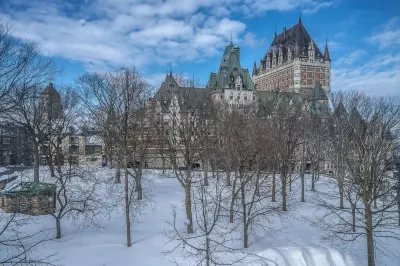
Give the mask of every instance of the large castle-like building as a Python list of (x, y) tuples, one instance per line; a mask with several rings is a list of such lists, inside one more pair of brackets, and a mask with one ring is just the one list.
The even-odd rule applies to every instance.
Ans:
[(275, 31), (275, 36), (268, 50), (258, 66), (254, 63), (254, 67), (252, 76), (255, 87), (258, 91), (268, 91), (291, 92), (303, 94), (307, 96), (312, 95), (312, 88), (319, 82), (327, 95), (329, 95), (331, 88), (330, 76), (331, 64), (331, 60), (327, 43), (323, 54), (305, 28), (300, 18), (297, 24), (288, 29), (284, 28), (282, 33), (278, 34)]

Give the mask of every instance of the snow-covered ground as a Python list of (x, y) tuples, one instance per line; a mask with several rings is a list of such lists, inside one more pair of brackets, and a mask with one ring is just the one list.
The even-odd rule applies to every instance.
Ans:
[[(171, 173), (164, 175), (154, 170), (147, 170), (144, 175), (153, 196), (153, 204), (148, 206), (140, 217), (140, 222), (134, 225), (132, 231), (132, 247), (126, 247), (125, 220), (122, 212), (114, 212), (111, 216), (105, 215), (100, 218), (101, 229), (87, 228), (83, 231), (78, 229), (68, 220), (62, 222), (63, 235), (61, 240), (48, 242), (36, 251), (44, 255), (58, 253), (58, 264), (72, 266), (124, 266), (128, 265), (151, 266), (161, 266), (175, 265), (172, 261), (172, 257), (182, 265), (194, 265), (190, 259), (180, 259), (181, 254), (179, 250), (167, 256), (162, 256), (162, 251), (167, 250), (165, 244), (168, 240), (164, 233), (167, 226), (166, 221), (172, 219), (172, 205), (177, 205), (178, 221), (182, 221), (182, 229), (184, 229), (184, 191), (178, 181), (172, 177)], [(311, 201), (313, 194), (307, 185), (306, 203), (297, 202), (289, 207), (289, 212), (268, 225), (274, 229), (268, 231), (267, 235), (258, 240), (250, 239), (250, 247), (247, 252), (251, 253), (238, 265), (260, 266), (264, 265), (273, 266), (351, 266), (366, 265), (366, 239), (360, 238), (346, 246), (341, 246), (322, 240), (324, 234), (310, 225), (307, 221), (313, 218), (316, 211)], [(55, 219), (49, 216), (35, 217), (35, 222), (22, 229), (28, 232), (33, 232), (44, 226), (52, 230), (55, 236)], [(399, 258), (377, 254), (378, 265), (396, 266), (400, 264)], [(400, 243), (392, 240), (387, 240), (387, 245), (393, 254), (400, 254)], [(322, 192), (326, 189), (332, 189), (327, 185), (329, 177), (322, 177), (317, 183), (317, 190)], [(113, 171), (93, 168), (93, 172), (106, 179), (113, 176)], [(19, 180), (31, 178), (31, 173), (24, 172)], [(43, 168), (41, 181), (50, 181)], [(294, 198), (298, 198), (298, 191), (293, 191)], [(120, 200), (122, 208), (124, 202)], [(300, 181), (296, 180), (297, 186)]]

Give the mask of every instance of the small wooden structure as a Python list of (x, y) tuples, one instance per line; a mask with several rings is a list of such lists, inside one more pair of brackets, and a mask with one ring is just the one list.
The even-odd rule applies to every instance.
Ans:
[(22, 182), (8, 189), (5, 189), (0, 192), (0, 206), (3, 211), (9, 213), (22, 213), (36, 216), (37, 215), (42, 215), (52, 213), (54, 213), (55, 209), (56, 199), (56, 187), (54, 184), (37, 182)]

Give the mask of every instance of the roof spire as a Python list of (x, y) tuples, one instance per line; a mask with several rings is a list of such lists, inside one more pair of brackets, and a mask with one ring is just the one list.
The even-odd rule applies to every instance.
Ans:
[(255, 75), (257, 75), (257, 67), (255, 59), (254, 61), (253, 71), (252, 73), (253, 77)]
[(328, 47), (327, 36), (326, 37), (326, 44), (324, 54), (324, 61), (329, 61), (329, 62), (331, 61)]
[(299, 21), (300, 24), (302, 21), (302, 13), (300, 8)]
[(275, 36), (277, 35), (276, 28), (276, 23), (275, 25), (275, 34), (274, 32)]
[(170, 74), (172, 77), (172, 67), (171, 63), (169, 63), (170, 70)]
[(231, 37), (230, 44), (233, 44), (232, 39), (232, 29), (231, 31)]
[(195, 83), (194, 79), (195, 81), (194, 76), (194, 72), (193, 72), (192, 85), (193, 89), (195, 87), (194, 83)]

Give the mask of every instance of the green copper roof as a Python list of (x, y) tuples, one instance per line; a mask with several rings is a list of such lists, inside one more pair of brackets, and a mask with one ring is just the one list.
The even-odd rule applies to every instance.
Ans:
[(255, 90), (250, 74), (248, 69), (243, 69), (240, 64), (240, 48), (236, 46), (235, 48), (231, 42), (225, 49), (217, 73), (211, 73), (208, 81), (207, 86), (209, 89), (221, 92), (225, 89), (234, 89), (237, 78), (242, 78), (243, 82), (243, 90)]
[(56, 187), (54, 184), (38, 182), (22, 182), (10, 188), (6, 189), (5, 189), (0, 192), (0, 195), (9, 196), (27, 196), (44, 195), (49, 196), (53, 195), (56, 191)]

